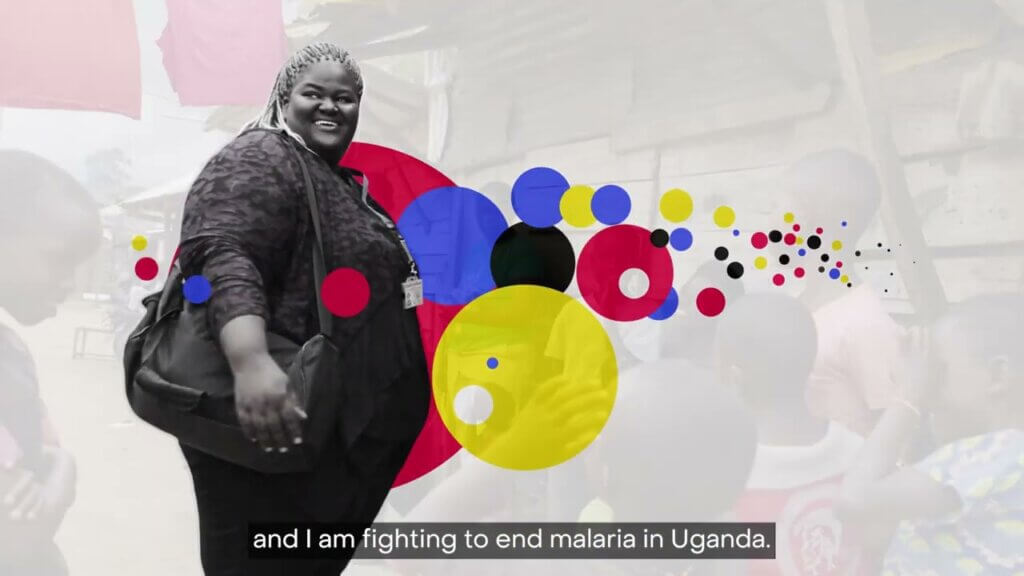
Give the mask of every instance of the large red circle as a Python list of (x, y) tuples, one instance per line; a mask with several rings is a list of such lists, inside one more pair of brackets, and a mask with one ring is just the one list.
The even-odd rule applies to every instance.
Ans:
[[(670, 291), (673, 277), (673, 264), (668, 249), (655, 247), (650, 241), (650, 231), (634, 225), (617, 225), (602, 230), (587, 242), (580, 255), (577, 267), (577, 280), (581, 295), (595, 312), (609, 319), (619, 321), (636, 321), (651, 315), (664, 303)], [(630, 298), (619, 290), (619, 279), (627, 269), (641, 269), (648, 277), (649, 287), (645, 295), (636, 299)]]
[[(454, 182), (435, 168), (407, 154), (382, 146), (353, 142), (340, 164), (358, 170), (368, 176), (370, 194), (396, 223), (404, 210), (419, 196), (435, 188), (455, 186)], [(437, 468), (462, 448), (445, 426), (432, 399), (426, 421), (393, 486), (399, 486), (413, 481)], [(416, 309), (427, 362), (428, 373), (432, 374), (433, 359), (441, 334), (463, 306), (448, 306), (426, 301)]]

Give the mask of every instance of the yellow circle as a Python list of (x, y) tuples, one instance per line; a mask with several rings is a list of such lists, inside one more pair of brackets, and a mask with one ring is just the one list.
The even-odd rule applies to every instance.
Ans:
[(720, 206), (715, 211), (713, 217), (715, 224), (722, 228), (726, 228), (732, 225), (735, 220), (735, 213), (731, 207), (725, 206)]
[(560, 201), (560, 211), (566, 222), (575, 227), (582, 228), (588, 227), (595, 223), (596, 219), (591, 207), (591, 201), (595, 191), (592, 187), (584, 185), (574, 185), (564, 193)]
[(832, 248), (834, 251), (838, 251), (842, 249), (842, 245), (841, 241), (837, 240), (836, 240), (832, 242)]
[(844, 284), (849, 282), (849, 278), (847, 275), (843, 275), (840, 279), (841, 283), (845, 283)]
[[(433, 363), (433, 392), (439, 415), (455, 439), (468, 451), (484, 461), (500, 467), (518, 470), (537, 470), (557, 465), (575, 456), (594, 440), (603, 428), (612, 409), (617, 391), (617, 364), (611, 343), (601, 324), (585, 306), (561, 292), (538, 286), (518, 285), (492, 290), (469, 303), (455, 316), (440, 339)], [(485, 389), (493, 406), (483, 422), (465, 422), (456, 414), (455, 399), (461, 390), (472, 385)], [(489, 358), (499, 359), (501, 370), (488, 369)]]
[(766, 268), (767, 264), (767, 260), (764, 256), (760, 256), (754, 259), (754, 267), (760, 270)]
[(138, 251), (142, 251), (147, 247), (148, 243), (147, 239), (143, 236), (137, 235), (132, 238), (131, 244), (134, 250)]
[(803, 237), (801, 236), (797, 236), (796, 239), (796, 244), (798, 245), (802, 245), (804, 241)]
[(681, 189), (676, 188), (668, 191), (663, 195), (660, 201), (659, 208), (662, 215), (666, 220), (677, 223), (685, 221), (691, 216), (693, 209), (693, 201), (691, 197), (688, 193)]
[(787, 212), (789, 213), (784, 214), (784, 221), (787, 223), (791, 223), (795, 220), (795, 215), (792, 213)]

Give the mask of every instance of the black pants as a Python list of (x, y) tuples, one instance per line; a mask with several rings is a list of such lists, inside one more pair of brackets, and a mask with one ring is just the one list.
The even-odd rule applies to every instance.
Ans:
[[(191, 470), (198, 508), (201, 557), (206, 576), (339, 576), (351, 558), (335, 558), (322, 560), (248, 559), (249, 524), (263, 522), (318, 522), (326, 519), (311, 508), (308, 496), (311, 482), (317, 482), (317, 478), (307, 474), (272, 475), (259, 473), (218, 459), (183, 445), (182, 450)], [(345, 490), (343, 486), (334, 486), (337, 491)]]

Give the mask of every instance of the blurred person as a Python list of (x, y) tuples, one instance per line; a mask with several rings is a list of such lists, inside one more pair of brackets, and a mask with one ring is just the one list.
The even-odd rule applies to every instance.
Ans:
[[(62, 554), (52, 540), (75, 496), (76, 471), (73, 457), (61, 448), (40, 396), (34, 360), (29, 350), (12, 329), (0, 325), (0, 520), (0, 573), (30, 576), (59, 575), (67, 572)], [(65, 171), (32, 153), (4, 149), (0, 153), (0, 181), (3, 187), (0, 202), (0, 266), (5, 271), (0, 279), (0, 307), (23, 325), (35, 325), (53, 316), (72, 289), (75, 269), (97, 248), (102, 237), (98, 209), (87, 191)]]
[(404, 282), (416, 276), (416, 267), (396, 227), (373, 198), (366, 195), (352, 172), (339, 165), (357, 129), (364, 86), (358, 65), (346, 51), (328, 43), (316, 43), (297, 51), (281, 69), (264, 113), (208, 162), (189, 192), (184, 209), (178, 260), (184, 275), (203, 274), (213, 286), (206, 316), (234, 374), (236, 407), (243, 430), (265, 450), (285, 451), (301, 442), (301, 412), (287, 390), (288, 377), (267, 352), (267, 330), (304, 343), (319, 330), (311, 253), (315, 237), (298, 155), (302, 157), (318, 192), (326, 270), (355, 265), (373, 288), (367, 305), (357, 318), (336, 325), (331, 338), (348, 359), (342, 369), (346, 384), (368, 392), (374, 406), (362, 431), (348, 450), (325, 451), (310, 471), (291, 474), (262, 474), (181, 445), (191, 472), (198, 506), (201, 559), (207, 576), (339, 574), (350, 558), (315, 560), (249, 560), (249, 523), (324, 521), (369, 525), (378, 513), (426, 420), (430, 388), (416, 310), (405, 305)]
[[(602, 493), (581, 513), (580, 522), (698, 522), (731, 520), (730, 511), (743, 490), (752, 467), (757, 439), (752, 415), (734, 394), (695, 372), (666, 369), (679, 366), (679, 360), (662, 365), (641, 366), (621, 376), (619, 394), (612, 415), (595, 446), (604, 481)], [(630, 575), (634, 574), (679, 575), (737, 574), (742, 566), (740, 561), (682, 560), (601, 560), (578, 564), (573, 574)]]
[(744, 493), (735, 507), (737, 521), (777, 523), (777, 559), (750, 562), (748, 575), (806, 575), (859, 574), (859, 556), (833, 512), (844, 474), (849, 470), (863, 443), (863, 439), (836, 422), (812, 415), (803, 397), (817, 351), (817, 335), (812, 315), (800, 301), (782, 294), (752, 294), (725, 310), (715, 339), (719, 381), (729, 389), (735, 389), (753, 413), (757, 425), (758, 445), (753, 468)]
[[(892, 535), (884, 561), (884, 575), (978, 574), (988, 576), (1017, 575), (1024, 572), (1024, 327), (1024, 300), (1017, 294), (979, 296), (954, 306), (932, 327), (923, 354), (908, 374), (902, 397), (887, 410), (844, 483), (842, 509), (845, 521), (863, 531)], [(904, 465), (917, 428), (930, 427), (940, 447), (921, 461)]]
[[(801, 224), (804, 236), (809, 236), (808, 230), (823, 228), (822, 250), (808, 252), (816, 260), (820, 252), (827, 252), (847, 265), (841, 271), (850, 277), (851, 288), (822, 274), (808, 273), (801, 299), (813, 313), (817, 329), (818, 354), (807, 391), (807, 400), (813, 412), (820, 417), (841, 423), (862, 436), (866, 435), (891, 401), (896, 387), (893, 376), (902, 368), (900, 352), (905, 335), (900, 326), (886, 313), (874, 288), (860, 281), (856, 269), (854, 252), (867, 229), (874, 221), (881, 203), (881, 186), (874, 166), (865, 157), (846, 150), (835, 149), (809, 155), (790, 167), (784, 179), (792, 198), (796, 221)], [(843, 244), (841, 251), (829, 250), (836, 239)]]
[(706, 316), (698, 311), (695, 304), (699, 293), (706, 288), (713, 287), (721, 291), (725, 297), (727, 311), (746, 294), (743, 282), (728, 277), (725, 264), (718, 261), (708, 261), (701, 265), (679, 290), (679, 309), (673, 316), (662, 322), (661, 358), (686, 360), (696, 366), (709, 371), (714, 371), (714, 337), (718, 324), (725, 314), (713, 317)]

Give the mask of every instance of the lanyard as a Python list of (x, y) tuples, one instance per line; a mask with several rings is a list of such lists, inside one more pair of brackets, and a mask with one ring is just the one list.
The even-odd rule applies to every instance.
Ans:
[(354, 174), (362, 177), (362, 182), (361, 197), (363, 204), (381, 220), (389, 230), (395, 235), (406, 255), (412, 278), (418, 278), (418, 270), (413, 257), (403, 236), (393, 221), (388, 216), (377, 211), (369, 202), (368, 187), (369, 189), (369, 178), (364, 174), (354, 169), (348, 168), (348, 170)]

